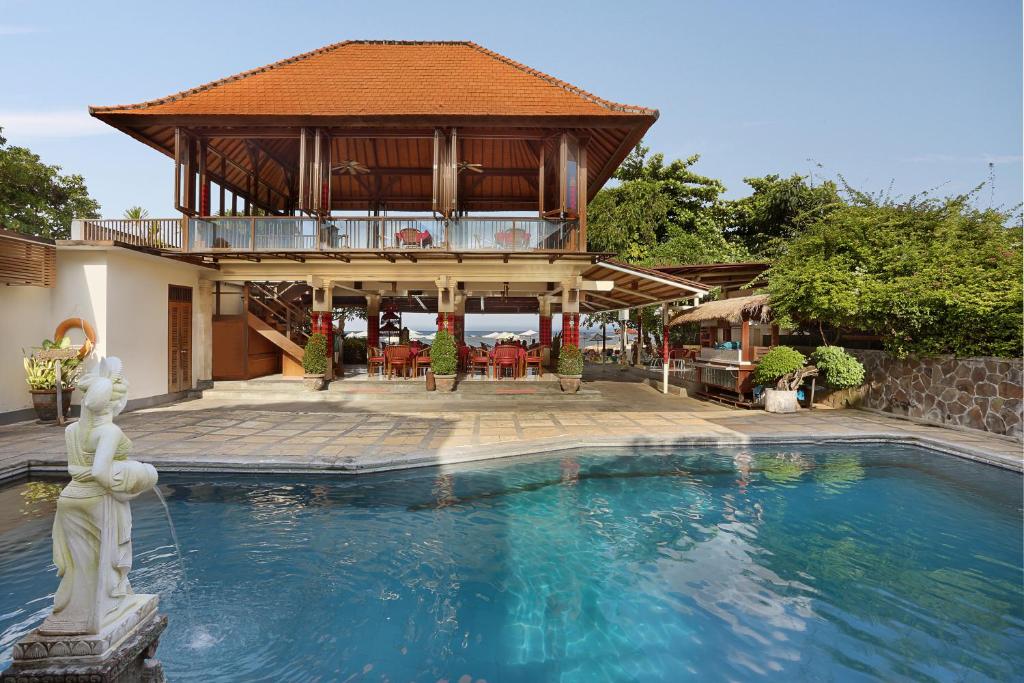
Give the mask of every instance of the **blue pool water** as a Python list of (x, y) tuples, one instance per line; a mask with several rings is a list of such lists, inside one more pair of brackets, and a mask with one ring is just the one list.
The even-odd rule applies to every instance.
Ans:
[[(574, 453), (480, 465), (356, 477), (163, 476), (163, 487), (183, 545), (197, 626), (189, 626), (180, 570), (161, 509), (150, 494), (136, 502), (135, 590), (159, 593), (171, 621), (159, 653), (173, 681), (580, 681), (957, 681), (1020, 680), (1024, 667), (1024, 591), (1022, 587), (1021, 476), (909, 447), (863, 445), (828, 449), (736, 449)], [(49, 553), (54, 484), (33, 481), (0, 490), (0, 668), (8, 663), (12, 643), (40, 620), (50, 607), (56, 580)]]

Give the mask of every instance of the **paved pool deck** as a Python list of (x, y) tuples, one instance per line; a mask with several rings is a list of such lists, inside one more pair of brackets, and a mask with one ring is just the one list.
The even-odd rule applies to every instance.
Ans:
[[(664, 395), (649, 386), (631, 381), (599, 381), (585, 385), (600, 397), (577, 401), (565, 396), (503, 396), (472, 401), (419, 400), (416, 396), (342, 403), (295, 400), (262, 401), (201, 398), (123, 414), (117, 421), (134, 445), (133, 456), (168, 472), (197, 470), (355, 473), (491, 459), (562, 449), (628, 446), (655, 447), (686, 445), (801, 444), (848, 442), (899, 441), (1018, 471), (1024, 470), (1021, 443), (981, 432), (956, 430), (916, 423), (866, 411), (817, 409), (790, 415), (771, 415), (762, 411), (735, 409), (676, 395)], [(24, 423), (0, 427), (0, 481), (37, 473), (63, 472), (66, 465), (62, 427)]]

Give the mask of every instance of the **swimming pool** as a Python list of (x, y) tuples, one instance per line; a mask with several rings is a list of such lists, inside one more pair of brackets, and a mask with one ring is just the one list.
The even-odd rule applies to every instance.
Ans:
[[(191, 626), (176, 555), (159, 503), (149, 494), (135, 503), (136, 563), (131, 579), (137, 592), (158, 592), (171, 621), (158, 653), (171, 680), (482, 681), (875, 680), (981, 681), (1015, 679), (1024, 669), (1024, 608), (1020, 474), (895, 444), (845, 447), (733, 448), (555, 453), (542, 457), (353, 477), (193, 475), (162, 475), (163, 486), (185, 553), (196, 627)], [(30, 481), (0, 490), (0, 668), (7, 666), (13, 642), (38, 623), (50, 608), (57, 581), (49, 559), (54, 483)]]

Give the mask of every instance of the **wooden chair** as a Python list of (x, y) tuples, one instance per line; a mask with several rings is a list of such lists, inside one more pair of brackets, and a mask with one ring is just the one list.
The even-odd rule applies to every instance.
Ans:
[(492, 362), (496, 379), (502, 379), (505, 369), (511, 369), (513, 379), (518, 378), (518, 363), (519, 347), (510, 345), (500, 345), (495, 348)]
[(403, 377), (407, 377), (412, 364), (412, 360), (409, 347), (405, 345), (393, 345), (387, 347), (385, 350), (387, 373), (388, 378), (391, 379), (394, 375), (396, 368), (400, 369)]
[(368, 347), (367, 352), (367, 370), (368, 376), (372, 376), (375, 369), (379, 369), (381, 376), (385, 375), (386, 357), (383, 350), (379, 347)]
[(425, 373), (430, 369), (431, 364), (430, 351), (430, 347), (427, 346), (414, 356), (412, 369), (414, 377), (418, 377), (421, 370)]
[(469, 364), (469, 371), (472, 376), (478, 369), (482, 370), (483, 377), (487, 379), (490, 369), (490, 357), (487, 350), (483, 348), (474, 348), (470, 347)]
[(542, 350), (540, 346), (537, 346), (526, 350), (525, 363), (523, 370), (523, 375), (528, 375), (531, 367), (537, 370), (538, 376), (543, 377), (543, 367)]

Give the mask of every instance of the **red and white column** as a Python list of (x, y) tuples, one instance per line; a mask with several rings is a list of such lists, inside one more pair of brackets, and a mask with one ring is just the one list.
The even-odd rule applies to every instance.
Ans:
[(669, 341), (669, 334), (670, 328), (668, 322), (668, 303), (663, 303), (661, 307), (662, 317), (662, 361), (663, 367), (662, 371), (663, 377), (663, 385), (662, 390), (664, 394), (668, 394), (669, 380), (669, 356), (670, 352)]

